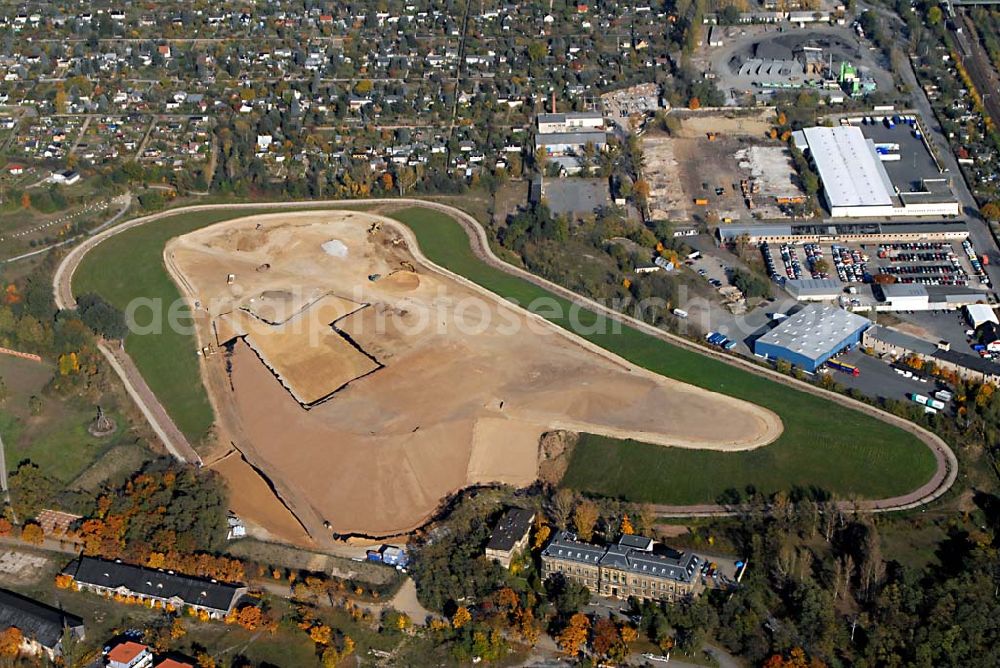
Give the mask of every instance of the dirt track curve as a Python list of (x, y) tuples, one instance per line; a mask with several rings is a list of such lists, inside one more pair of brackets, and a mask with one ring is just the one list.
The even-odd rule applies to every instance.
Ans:
[[(757, 365), (745, 359), (707, 349), (679, 336), (669, 333), (623, 314), (531, 273), (502, 261), (492, 252), (484, 229), (471, 215), (448, 205), (416, 199), (370, 199), (362, 202), (374, 205), (387, 204), (425, 207), (444, 213), (461, 224), (469, 237), (471, 247), (477, 258), (496, 269), (531, 282), (574, 303), (672, 344), (709, 357), (862, 412), (905, 430), (918, 438), (933, 452), (936, 462), (936, 471), (927, 483), (908, 494), (886, 499), (842, 502), (843, 508), (872, 512), (908, 510), (930, 503), (945, 493), (957, 479), (958, 461), (953, 451), (940, 437), (913, 423), (849, 397), (828, 391)], [(74, 308), (76, 304), (72, 294), (71, 282), (76, 269), (89, 251), (104, 240), (127, 229), (179, 214), (211, 210), (262, 210), (318, 208), (348, 204), (357, 204), (359, 200), (321, 200), (323, 201), (200, 205), (177, 208), (134, 219), (102, 231), (72, 249), (60, 263), (53, 276), (54, 297), (58, 308)], [(180, 453), (188, 443), (168, 443), (171, 434), (181, 434), (147, 386), (146, 392), (130, 392), (157, 433), (175, 457), (186, 460)], [(656, 512), (667, 517), (723, 516), (740, 514), (740, 509), (714, 504), (684, 506), (655, 505)], [(135, 381), (116, 369), (128, 388)]]

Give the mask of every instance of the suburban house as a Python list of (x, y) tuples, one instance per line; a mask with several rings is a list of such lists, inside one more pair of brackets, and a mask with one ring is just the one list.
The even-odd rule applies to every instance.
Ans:
[(194, 664), (190, 662), (171, 658), (166, 658), (157, 663), (154, 668), (195, 668)]
[(213, 618), (224, 618), (247, 592), (246, 585), (229, 584), (207, 579), (193, 577), (159, 569), (154, 569), (84, 556), (70, 563), (63, 572), (72, 577), (75, 583), (81, 590), (94, 592), (107, 596), (132, 596), (143, 602), (150, 600), (179, 609), (187, 607), (206, 612)]
[(115, 646), (106, 654), (107, 668), (151, 668), (154, 660), (153, 652), (149, 646), (132, 641), (126, 641)]
[(518, 508), (511, 508), (505, 512), (493, 530), (485, 551), (486, 557), (495, 560), (508, 569), (514, 557), (526, 548), (532, 523), (536, 520), (534, 511)]
[(50, 182), (65, 185), (73, 185), (79, 182), (81, 178), (80, 174), (73, 170), (63, 170), (65, 171), (52, 172), (50, 176)]
[(37, 601), (6, 590), (0, 590), (0, 629), (17, 628), (23, 636), (21, 652), (26, 655), (39, 657), (43, 656), (53, 662), (62, 652), (63, 633), (67, 630), (79, 639), (83, 639), (85, 634), (84, 623), (81, 618)]
[(579, 541), (574, 534), (559, 532), (541, 553), (543, 578), (548, 578), (558, 574), (567, 579), (587, 587), (591, 592), (607, 597), (624, 599), (630, 597), (647, 600), (675, 601), (699, 593), (703, 587), (699, 572), (704, 560), (693, 553), (680, 552), (656, 543), (651, 538), (635, 535), (623, 535), (616, 545), (600, 546)]

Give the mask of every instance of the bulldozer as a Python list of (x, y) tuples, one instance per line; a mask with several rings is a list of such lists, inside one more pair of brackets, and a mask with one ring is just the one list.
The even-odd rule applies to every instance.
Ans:
[(368, 229), (368, 234), (373, 235), (380, 231), (382, 226), (381, 221), (374, 221)]

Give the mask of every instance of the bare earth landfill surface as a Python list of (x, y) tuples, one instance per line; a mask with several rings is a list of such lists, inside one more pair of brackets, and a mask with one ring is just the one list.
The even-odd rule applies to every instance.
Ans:
[(229, 479), (234, 509), (275, 536), (296, 542), (323, 537), (325, 523), (334, 533), (382, 536), (412, 530), (427, 520), (448, 495), (470, 484), (496, 482), (525, 486), (537, 477), (540, 435), (554, 429), (602, 434), (671, 446), (739, 451), (772, 442), (783, 429), (777, 416), (763, 408), (664, 378), (636, 367), (450, 273), (429, 264), (420, 254), (408, 229), (388, 219), (363, 213), (343, 211), (270, 214), (228, 221), (173, 239), (165, 249), (166, 264), (186, 297), (196, 304), (199, 344), (209, 349), (202, 368), (216, 410), (219, 446), (214, 467)]

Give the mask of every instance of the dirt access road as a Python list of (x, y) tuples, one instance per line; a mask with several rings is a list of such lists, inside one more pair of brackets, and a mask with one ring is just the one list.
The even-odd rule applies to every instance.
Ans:
[[(946, 492), (957, 479), (958, 460), (947, 444), (934, 434), (916, 425), (849, 398), (782, 375), (743, 359), (713, 351), (614, 311), (564, 288), (504, 262), (495, 256), (489, 246), (485, 231), (473, 217), (453, 207), (439, 203), (413, 199), (368, 200), (371, 205), (388, 204), (406, 206), (422, 206), (446, 214), (461, 224), (468, 234), (473, 252), (484, 262), (511, 275), (518, 276), (565, 298), (634, 327), (650, 335), (700, 354), (710, 356), (773, 380), (868, 413), (891, 424), (902, 425), (934, 451), (938, 469), (928, 484), (910, 494), (895, 498), (860, 502), (857, 509), (869, 512), (881, 512), (914, 508), (931, 502)], [(131, 220), (89, 238), (70, 252), (58, 266), (53, 279), (54, 297), (59, 308), (75, 307), (71, 286), (72, 275), (86, 253), (108, 237), (133, 227), (183, 213), (211, 210), (258, 210), (263, 207), (285, 210), (356, 204), (356, 201), (326, 200), (311, 202), (282, 202), (268, 205), (259, 203), (206, 205), (198, 205), (170, 210)], [(736, 515), (740, 510), (709, 504), (683, 507), (661, 507), (673, 516)]]

